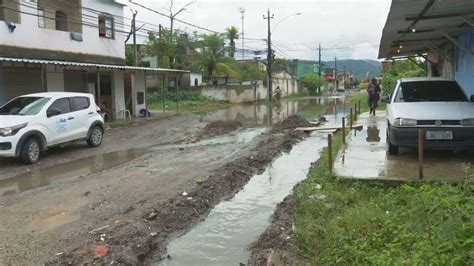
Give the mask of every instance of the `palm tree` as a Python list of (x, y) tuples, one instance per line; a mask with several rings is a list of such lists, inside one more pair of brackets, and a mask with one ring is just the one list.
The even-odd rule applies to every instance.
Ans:
[(229, 51), (229, 55), (230, 57), (234, 57), (235, 51), (236, 50), (235, 43), (235, 39), (236, 41), (239, 37), (239, 34), (238, 29), (234, 26), (232, 26), (227, 28), (225, 34), (227, 39), (229, 39), (230, 44)]
[(201, 42), (202, 46), (200, 50), (196, 55), (196, 62), (199, 66), (205, 73), (206, 78), (208, 79), (214, 75), (222, 75), (226, 76), (226, 84), (229, 77), (235, 78), (239, 78), (238, 72), (232, 62), (234, 59), (229, 57), (225, 57), (224, 48), (224, 41), (222, 35), (217, 34), (204, 35)]

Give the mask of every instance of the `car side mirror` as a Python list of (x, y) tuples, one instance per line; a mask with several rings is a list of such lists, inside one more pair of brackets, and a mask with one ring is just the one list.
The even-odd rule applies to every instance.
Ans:
[(50, 117), (56, 116), (62, 113), (61, 112), (60, 110), (55, 108), (56, 109), (51, 109), (47, 111), (47, 115), (48, 119)]
[(388, 103), (390, 103), (390, 97), (386, 95), (381, 97), (381, 102)]
[(472, 102), (474, 102), (474, 95), (471, 95), (470, 100)]

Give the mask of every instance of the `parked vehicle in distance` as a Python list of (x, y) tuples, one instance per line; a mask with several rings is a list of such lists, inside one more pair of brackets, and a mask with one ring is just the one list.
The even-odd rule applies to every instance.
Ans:
[(468, 97), (465, 91), (460, 87), (456, 81), (442, 78), (406, 78), (398, 80), (392, 96), (381, 99), (387, 103), (386, 117), (387, 121), (387, 141), (389, 154), (398, 154), (399, 147), (418, 147), (419, 128), (424, 130), (424, 146), (428, 149), (446, 149), (450, 150), (474, 148), (474, 95)]
[(98, 108), (95, 103), (93, 95), (80, 93), (53, 92), (49, 93), (40, 93), (21, 96), (14, 99), (0, 107), (0, 157), (8, 157), (21, 158), (25, 163), (32, 164), (38, 161), (42, 152), (51, 147), (74, 141), (86, 140), (90, 147), (97, 147), (101, 145), (104, 135), (104, 121), (102, 117), (98, 112)]

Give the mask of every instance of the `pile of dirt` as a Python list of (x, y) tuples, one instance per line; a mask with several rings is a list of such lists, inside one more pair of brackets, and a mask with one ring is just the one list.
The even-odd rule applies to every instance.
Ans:
[[(92, 239), (87, 243), (78, 243), (78, 247), (52, 259), (47, 263), (56, 264), (88, 264), (92, 263), (105, 264), (148, 264), (162, 260), (166, 252), (166, 246), (169, 240), (184, 233), (207, 216), (212, 208), (222, 200), (234, 196), (254, 175), (262, 173), (275, 157), (284, 151), (289, 151), (293, 145), (302, 139), (307, 134), (294, 131), (294, 127), (309, 126), (307, 121), (297, 116), (291, 116), (286, 120), (274, 126), (272, 130), (264, 134), (260, 143), (250, 153), (213, 171), (211, 175), (196, 184), (191, 191), (181, 193), (162, 204), (158, 204), (152, 209), (143, 210), (141, 215), (126, 223), (119, 222), (100, 232), (107, 235), (105, 241), (98, 238)], [(104, 244), (108, 249), (108, 254), (101, 256), (94, 256), (93, 247)], [(117, 220), (124, 219), (118, 216)]]
[(226, 121), (219, 120), (219, 121), (212, 122), (206, 125), (201, 131), (196, 134), (194, 141), (198, 141), (202, 139), (213, 138), (211, 137), (221, 136), (234, 131), (241, 127), (242, 127), (242, 123), (238, 121), (234, 120)]

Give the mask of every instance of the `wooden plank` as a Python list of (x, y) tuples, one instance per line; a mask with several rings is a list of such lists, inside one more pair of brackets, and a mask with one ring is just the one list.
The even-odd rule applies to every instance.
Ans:
[[(342, 129), (342, 126), (335, 126), (333, 127), (299, 127), (294, 130), (299, 131), (315, 131), (332, 130), (338, 130)], [(353, 125), (352, 129), (361, 130), (363, 129), (363, 125), (359, 124), (360, 125), (355, 124), (357, 125)]]

